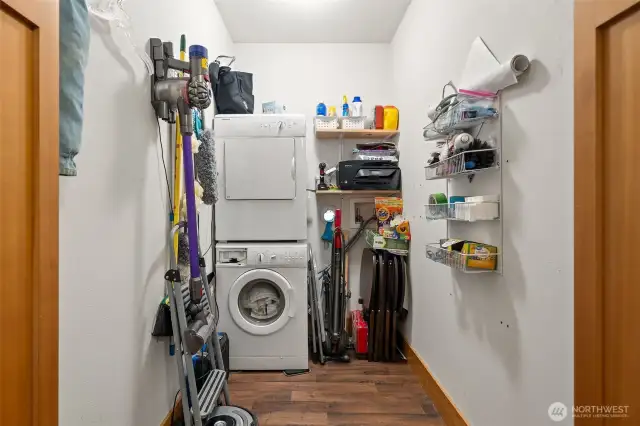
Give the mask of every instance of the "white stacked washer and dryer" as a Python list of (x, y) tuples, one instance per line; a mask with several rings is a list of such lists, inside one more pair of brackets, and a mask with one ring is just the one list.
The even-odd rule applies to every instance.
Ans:
[(306, 190), (307, 171), (306, 164), (306, 121), (304, 115), (217, 115), (214, 120), (214, 132), (218, 171), (218, 200), (215, 209), (216, 269), (216, 293), (220, 311), (219, 330), (228, 333), (230, 342), (230, 370), (295, 370), (308, 368), (307, 322), (307, 213)]

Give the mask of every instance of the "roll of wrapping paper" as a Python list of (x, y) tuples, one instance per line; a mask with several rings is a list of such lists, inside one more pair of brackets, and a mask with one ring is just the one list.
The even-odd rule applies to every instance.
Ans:
[(434, 217), (440, 217), (444, 211), (446, 217), (446, 210), (442, 207), (438, 205), (447, 205), (448, 203), (447, 196), (442, 193), (436, 193), (430, 195), (428, 200), (429, 204), (429, 210), (430, 214)]

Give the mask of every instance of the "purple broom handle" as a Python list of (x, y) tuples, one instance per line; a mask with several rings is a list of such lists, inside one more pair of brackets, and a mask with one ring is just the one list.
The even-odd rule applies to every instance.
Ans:
[(195, 279), (200, 277), (200, 273), (198, 257), (198, 245), (197, 222), (194, 183), (194, 170), (192, 148), (191, 135), (183, 135), (183, 156), (185, 184), (187, 211), (187, 225), (189, 249), (191, 278)]

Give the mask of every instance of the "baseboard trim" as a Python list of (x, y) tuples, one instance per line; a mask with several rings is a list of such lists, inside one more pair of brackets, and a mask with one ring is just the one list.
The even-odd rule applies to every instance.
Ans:
[(404, 343), (403, 348), (409, 364), (411, 368), (418, 378), (423, 388), (432, 400), (437, 410), (447, 426), (469, 426), (469, 424), (464, 418), (440, 383), (435, 378), (424, 361), (406, 340), (402, 339)]
[(178, 420), (183, 420), (182, 400), (181, 395), (179, 395), (176, 403), (172, 410), (170, 410), (159, 426), (171, 426), (171, 418), (173, 412), (174, 414), (174, 422)]

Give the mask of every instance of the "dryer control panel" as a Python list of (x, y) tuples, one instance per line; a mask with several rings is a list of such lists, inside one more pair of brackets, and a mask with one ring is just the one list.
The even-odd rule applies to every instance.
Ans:
[(272, 244), (270, 245), (254, 245), (242, 247), (233, 247), (229, 246), (217, 249), (217, 264), (227, 266), (250, 267), (261, 268), (259, 267), (278, 268), (307, 268), (308, 257), (307, 244), (289, 245), (280, 245)]
[(261, 114), (227, 115), (221, 114), (214, 117), (214, 138), (266, 137), (306, 137), (306, 120), (304, 115), (288, 114)]
[(307, 251), (306, 247), (302, 248), (284, 248), (264, 247), (264, 248), (249, 249), (249, 259), (254, 261), (251, 265), (258, 267), (262, 266), (275, 267), (282, 267), (305, 268), (307, 265)]

